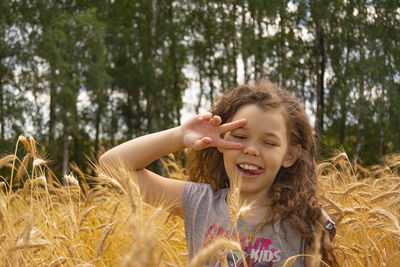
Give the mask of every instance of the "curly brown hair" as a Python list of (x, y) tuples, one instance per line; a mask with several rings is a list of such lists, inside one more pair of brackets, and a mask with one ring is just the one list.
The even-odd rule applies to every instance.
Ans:
[[(279, 220), (282, 227), (285, 220), (289, 221), (298, 234), (305, 240), (306, 247), (312, 248), (315, 243), (316, 232), (322, 232), (320, 240), (322, 260), (332, 266), (338, 265), (333, 254), (333, 248), (328, 238), (329, 234), (318, 220), (322, 215), (319, 199), (320, 190), (318, 186), (316, 171), (316, 145), (312, 130), (307, 116), (299, 101), (286, 90), (280, 89), (274, 84), (267, 80), (261, 80), (252, 85), (241, 85), (219, 97), (211, 109), (211, 113), (220, 116), (223, 123), (227, 122), (242, 105), (254, 104), (265, 110), (282, 108), (288, 132), (288, 140), (291, 145), (300, 144), (302, 149), (298, 158), (294, 164), (287, 168), (282, 167), (278, 172), (271, 189), (271, 217), (265, 221), (264, 225), (274, 224)], [(214, 191), (228, 186), (229, 182), (224, 166), (223, 155), (214, 146), (200, 151), (189, 151), (187, 159), (186, 168), (190, 181), (212, 184)]]

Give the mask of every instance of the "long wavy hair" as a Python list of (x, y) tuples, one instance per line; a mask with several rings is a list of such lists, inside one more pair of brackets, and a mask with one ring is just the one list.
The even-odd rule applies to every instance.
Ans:
[[(279, 220), (284, 229), (283, 221), (288, 221), (300, 236), (304, 238), (306, 247), (314, 248), (316, 232), (323, 232), (320, 236), (321, 254), (323, 260), (331, 266), (337, 265), (329, 239), (329, 235), (324, 226), (319, 223), (319, 219), (322, 215), (319, 199), (320, 190), (319, 190), (316, 172), (316, 145), (312, 130), (307, 116), (299, 101), (286, 90), (280, 89), (274, 84), (267, 80), (261, 80), (252, 85), (241, 85), (219, 97), (211, 109), (211, 113), (220, 116), (223, 123), (227, 122), (237, 111), (242, 105), (254, 104), (265, 110), (281, 108), (285, 119), (288, 136), (289, 144), (294, 145), (301, 144), (301, 154), (294, 164), (287, 168), (282, 167), (278, 172), (271, 189), (271, 216), (265, 221), (264, 225), (274, 224)], [(191, 181), (211, 184), (214, 190), (218, 190), (230, 184), (224, 166), (223, 156), (217, 148), (213, 147), (199, 151), (189, 150), (186, 165), (186, 169), (188, 176)]]

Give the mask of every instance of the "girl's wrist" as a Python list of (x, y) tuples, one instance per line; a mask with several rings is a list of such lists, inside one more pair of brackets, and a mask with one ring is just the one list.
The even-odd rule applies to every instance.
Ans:
[(171, 140), (171, 141), (175, 140), (176, 144), (177, 144), (179, 149), (177, 150), (182, 150), (186, 148), (188, 148), (187, 147), (184, 142), (184, 130), (182, 126), (178, 126), (176, 127), (171, 129), (173, 134), (173, 140)]

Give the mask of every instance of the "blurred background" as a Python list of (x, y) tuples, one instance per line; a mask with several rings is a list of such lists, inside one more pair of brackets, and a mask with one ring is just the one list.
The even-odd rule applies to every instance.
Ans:
[(288, 1), (246, 0), (217, 1), (195, 0), (26, 0), (22, 1), (0, 0), (0, 154), (13, 153), (18, 135), (33, 136), (41, 145), (41, 152), (49, 159), (55, 172), (66, 173), (69, 164), (76, 163), (82, 170), (89, 169), (87, 158), (96, 158), (103, 151), (119, 143), (137, 136), (175, 126), (197, 113), (208, 109), (212, 101), (222, 92), (242, 83), (265, 77), (292, 91), (304, 104), (320, 143), (319, 150), (321, 159), (328, 157), (336, 150), (346, 151), (350, 159), (368, 165), (381, 163), (385, 156), (400, 151), (400, 2), (396, 0), (319, 1), (307, 0)]

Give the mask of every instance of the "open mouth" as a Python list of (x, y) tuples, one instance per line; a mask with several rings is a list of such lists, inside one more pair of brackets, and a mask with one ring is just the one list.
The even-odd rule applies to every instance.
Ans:
[(255, 165), (251, 164), (244, 163), (240, 163), (235, 166), (239, 169), (239, 171), (245, 175), (253, 176), (262, 174), (264, 171), (264, 169)]

